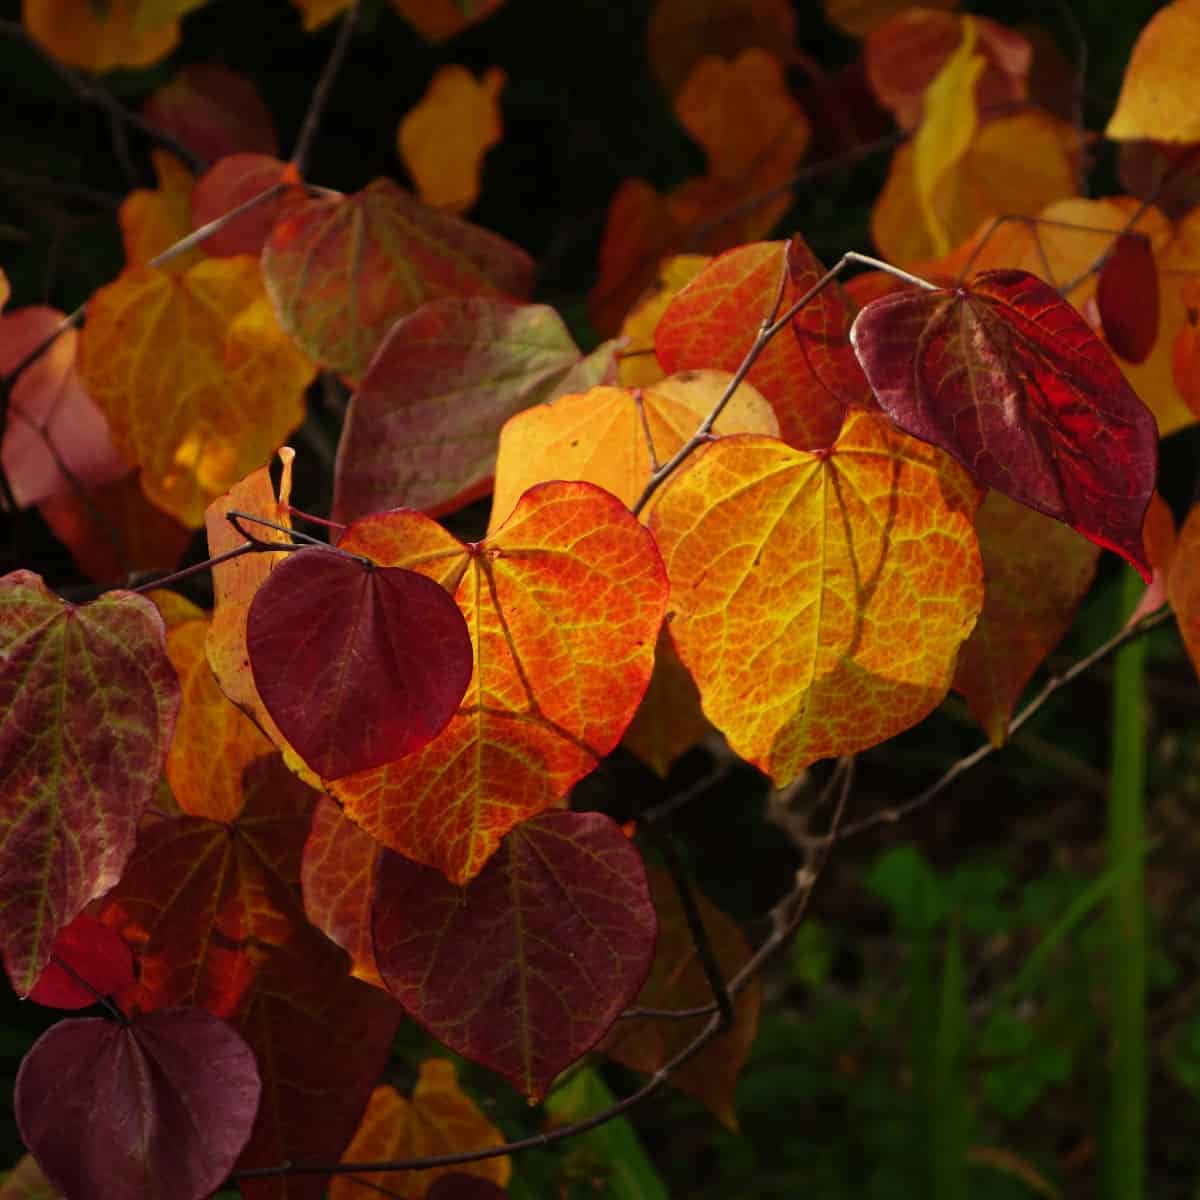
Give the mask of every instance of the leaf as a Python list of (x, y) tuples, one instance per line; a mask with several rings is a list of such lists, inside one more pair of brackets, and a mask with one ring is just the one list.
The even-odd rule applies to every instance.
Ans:
[(377, 767), (420, 749), (444, 728), (459, 706), (472, 674), (471, 643), (465, 621), (450, 596), (436, 582), (409, 570), (363, 562), (315, 545), (292, 554), (273, 570), (257, 591), (248, 611), (247, 644), (257, 692), (284, 736), (311, 767), (327, 780)]
[(953, 682), (995, 746), (1003, 745), (1013, 710), (1031, 676), (1066, 633), (1095, 573), (1099, 550), (1066, 527), (994, 491), (989, 493), (975, 518), (986, 582), (983, 610), (976, 627), (961, 649)]
[(221, 63), (209, 62), (185, 64), (170, 82), (152, 94), (143, 109), (146, 119), (159, 128), (175, 136), (200, 159), (210, 163), (235, 154), (276, 155), (279, 149), (274, 120), (251, 78)]
[(457, 1170), (436, 1180), (426, 1195), (426, 1200), (505, 1200), (509, 1193), (488, 1180), (475, 1176), (464, 1175)]
[[(826, 19), (842, 32), (858, 37), (864, 37), (900, 12), (911, 7), (908, 0), (822, 0)], [(929, 0), (923, 7), (937, 9), (955, 9), (958, 5), (958, 0)]]
[(374, 918), (375, 943), (381, 974), (408, 1013), (454, 1051), (503, 1075), (534, 1102), (539, 1099), (557, 1074), (596, 1044), (644, 982), (653, 955), (656, 922), (639, 854), (614, 823), (598, 813), (545, 812), (516, 826), (478, 877), (463, 890), (434, 871), (392, 853), (381, 864)]
[[(151, 155), (159, 185), (157, 189), (137, 189), (129, 193), (121, 204), (119, 215), (127, 264), (131, 266), (149, 264), (150, 260), (191, 233), (190, 212), (194, 180), (191, 172), (172, 153), (156, 149)], [(167, 269), (174, 273), (180, 273), (204, 258), (203, 250), (196, 248), (171, 261)]]
[[(390, 1086), (376, 1087), (360, 1124), (343, 1157), (344, 1162), (395, 1160), (427, 1157), (504, 1145), (505, 1137), (469, 1096), (459, 1088), (453, 1063), (446, 1059), (429, 1059), (422, 1063), (410, 1102)], [(386, 1187), (392, 1195), (409, 1200), (421, 1200), (436, 1181), (448, 1175), (466, 1175), (504, 1188), (512, 1174), (511, 1159), (505, 1155), (476, 1162), (415, 1172), (378, 1172), (334, 1177), (329, 1191), (329, 1200), (359, 1200), (365, 1187)]]
[(1200, 49), (1200, 6), (1193, 0), (1174, 0), (1155, 13), (1141, 32), (1128, 61), (1116, 107), (1105, 131), (1107, 138), (1119, 140), (1147, 138), (1165, 142), (1200, 142), (1200, 116), (1197, 112), (1194, 64)]
[(1196, 548), (1200, 540), (1200, 506), (1193, 504), (1180, 530), (1176, 550), (1167, 579), (1167, 592), (1169, 601), (1178, 621), (1180, 634), (1194, 667), (1200, 672), (1200, 551)]
[(197, 181), (191, 200), (191, 224), (197, 228), (216, 220), (281, 182), (292, 184), (285, 192), (247, 212), (210, 236), (204, 243), (204, 252), (213, 257), (230, 257), (242, 254), (259, 255), (274, 226), (282, 216), (305, 202), (304, 192), (294, 181), (294, 168), (269, 155), (246, 153), (238, 153), (221, 159)]
[(120, 67), (145, 67), (164, 57), (174, 49), (180, 38), (179, 16), (202, 5), (206, 0), (171, 0), (166, 4), (158, 4), (157, 20), (149, 17), (155, 0), (110, 0), (100, 7), (91, 0), (23, 0), (22, 17), (28, 35), (53, 57), (70, 66), (97, 73)]
[(1122, 234), (1117, 239), (1098, 277), (1096, 299), (1105, 338), (1116, 355), (1135, 363), (1144, 362), (1149, 356), (1158, 337), (1159, 315), (1159, 288), (1158, 273), (1150, 240), (1143, 234)]
[(1067, 524), (1091, 540), (1122, 555), (1149, 581), (1141, 534), (1143, 516), (1156, 480), (1157, 434), (1154, 421), (1082, 318), (1049, 286), (1023, 271), (992, 271), (976, 277), (969, 288), (899, 293), (874, 301), (860, 313), (851, 332), (852, 342), (881, 406), (899, 427), (948, 451), (969, 467), (979, 482)]
[[(653, 968), (634, 1004), (638, 1007), (671, 1010), (693, 1008), (712, 1003), (713, 995), (673, 881), (663, 868), (651, 866), (647, 872), (659, 928)], [(734, 1024), (726, 1034), (708, 1045), (672, 1075), (672, 1084), (703, 1103), (728, 1129), (736, 1131), (735, 1091), (737, 1082), (757, 1033), (761, 989), (754, 981), (735, 999)], [(603, 1048), (608, 1057), (632, 1069), (649, 1075), (658, 1070), (698, 1036), (709, 1018), (703, 1016), (685, 1020), (659, 1020), (652, 1018), (623, 1020), (614, 1027)], [(737, 926), (701, 894), (695, 894), (696, 905), (723, 979), (730, 980), (750, 958), (750, 949)]]
[(397, 151), (414, 181), (423, 203), (459, 214), (473, 207), (479, 196), (482, 160), (488, 149), (500, 140), (503, 130), (498, 100), (507, 78), (503, 70), (489, 67), (478, 82), (465, 66), (445, 65), (435, 74), (421, 101), (402, 118), (397, 130)]
[(6, 1172), (0, 1180), (0, 1200), (62, 1200), (62, 1194), (49, 1183), (37, 1162), (30, 1154), (25, 1154), (10, 1171)]
[(456, 884), (473, 879), (513, 825), (552, 806), (617, 745), (645, 691), (652, 669), (654, 643), (666, 604), (667, 584), (652, 538), (617, 499), (591, 484), (555, 482), (529, 489), (503, 526), (483, 541), (466, 546), (429, 519), (404, 510), (363, 519), (350, 527), (339, 545), (384, 565), (411, 567), (452, 589), (472, 636), (476, 667), (463, 705), (444, 732), (420, 752), (384, 767), (335, 780), (330, 788), (349, 816), (380, 842), (417, 861), (434, 865)]
[(534, 264), (522, 250), (494, 234), (426, 206), (388, 180), (380, 178), (359, 193), (338, 199), (315, 199), (296, 207), (277, 223), (263, 251), (262, 265), (267, 287), (282, 323), (308, 353), (330, 368), (360, 379), (391, 324), (431, 299), (447, 296), (523, 297), (530, 290)]
[[(530, 409), (509, 420), (501, 431), (490, 528), (497, 528), (529, 487), (554, 479), (581, 479), (603, 488), (628, 506), (635, 504), (656, 466), (666, 463), (700, 425), (724, 393), (732, 377), (718, 371), (686, 371), (644, 389), (601, 387)], [(776, 433), (777, 426), (769, 405), (749, 384), (743, 384), (729, 401), (713, 430), (719, 436), (734, 432)]]
[(58, 540), (67, 547), (78, 570), (94, 582), (110, 585), (127, 582), (138, 571), (175, 568), (190, 540), (191, 532), (149, 501), (139, 483), (136, 473), (89, 492), (86, 499), (72, 492), (56, 495), (40, 504), (40, 513)]
[[(787, 271), (777, 316), (782, 314), (816, 281), (811, 268), (820, 266), (805, 248), (794, 253), (790, 270), (785, 259), (785, 242), (743, 246), (720, 255), (679, 292), (664, 312), (655, 332), (655, 352), (667, 373), (704, 366), (732, 372), (738, 369), (752, 345), (763, 320), (770, 316), (781, 286), (781, 275)], [(836, 341), (849, 327), (850, 308), (835, 284), (812, 302), (793, 324), (794, 336), (784, 331), (769, 342), (745, 377), (770, 401), (778, 418), (782, 439), (801, 448), (829, 445), (836, 436), (850, 398), (869, 400), (869, 391), (846, 342), (840, 349)], [(818, 362), (823, 369), (820, 377), (813, 368)]]
[(439, 43), (456, 35), (466, 28), (486, 18), (502, 5), (503, 0), (391, 0), (392, 6), (408, 20), (426, 40)]
[(225, 1179), (250, 1134), (261, 1090), (253, 1052), (233, 1029), (198, 1008), (175, 1008), (121, 1023), (95, 1018), (65, 1019), (43, 1034), (24, 1059), (17, 1076), (14, 1102), (20, 1133), (53, 1184), (68, 1196), (85, 1196), (99, 1200), (136, 1200), (169, 1194), (183, 1200), (203, 1200)]
[[(176, 802), (184, 813), (220, 821), (235, 820), (240, 809), (243, 770), (256, 759), (270, 754), (274, 748), (268, 738), (222, 693), (205, 655), (210, 621), (207, 614), (183, 598), (155, 591), (149, 597), (159, 605), (167, 626), (166, 651), (181, 685), (181, 706), (166, 763), (167, 778)], [(166, 611), (163, 604), (168, 598), (177, 611)]]
[(625, 318), (620, 330), (620, 338), (625, 344), (619, 366), (619, 383), (626, 387), (651, 386), (666, 376), (654, 352), (654, 334), (660, 319), (679, 291), (693, 280), (711, 260), (707, 255), (678, 255), (664, 260), (659, 266), (657, 280), (641, 297)]
[[(58, 335), (53, 344), (15, 379), (10, 395), (8, 417), (0, 448), (0, 459), (18, 504), (24, 508), (74, 491), (60, 464), (60, 460), (77, 483), (85, 487), (101, 486), (125, 476), (130, 468), (117, 452), (103, 414), (86, 391), (76, 367), (79, 332), (69, 328)], [(33, 305), (0, 316), (0, 374), (11, 372), (21, 360), (59, 329), (66, 316), (54, 308)]]
[(787, 0), (686, 0), (658, 0), (651, 13), (646, 32), (647, 57), (654, 76), (667, 94), (673, 95), (685, 81), (698, 60), (706, 56), (718, 56), (729, 60), (751, 46), (787, 55), (796, 40), (796, 13)]
[(92, 296), (80, 345), (80, 370), (86, 387), (107, 417), (116, 446), (126, 460), (142, 467), (141, 483), (150, 500), (193, 529), (202, 522), (205, 506), (272, 453), (303, 420), (305, 390), (316, 370), (279, 327), (266, 300), (256, 261), (244, 258), (202, 261), (180, 276), (146, 267), (131, 268)]
[(1177, 549), (1177, 534), (1173, 514), (1157, 491), (1152, 495), (1143, 526), (1143, 534), (1147, 558), (1153, 570), (1153, 577), (1133, 611), (1126, 620), (1127, 627), (1136, 624), (1168, 602), (1168, 584)]
[(582, 357), (561, 319), (551, 307), (480, 298), (434, 300), (397, 322), (385, 337), (350, 404), (342, 435), (335, 475), (334, 515), (343, 522), (388, 508), (407, 506), (437, 514), (450, 511), (485, 491), (494, 471), (500, 428), (510, 416), (555, 395)]
[[(814, 760), (848, 754), (878, 744), (919, 721), (942, 700), (950, 684), (955, 658), (983, 603), (982, 574), (972, 520), (977, 497), (967, 475), (940, 452), (905, 437), (876, 415), (852, 411), (834, 447), (821, 453), (795, 450), (767, 437), (731, 437), (703, 447), (667, 485), (649, 520), (672, 582), (669, 627), (676, 649), (699, 687), (706, 716), (728, 737), (731, 747), (783, 786)], [(735, 542), (724, 531), (738, 529)]]
[(711, 728), (701, 709), (700, 697), (694, 682), (679, 660), (665, 630), (660, 633), (656, 649), (654, 672), (643, 700), (625, 733), (623, 744), (665, 780), (674, 760), (703, 739)]
[(85, 914), (81, 914), (58, 931), (51, 951), (52, 957), (27, 997), (37, 1003), (55, 1008), (75, 1010), (90, 1007), (102, 996), (112, 996), (134, 982), (133, 958), (128, 945), (102, 923)]
[(301, 877), (305, 911), (309, 920), (331, 940), (350, 955), (352, 976), (382, 989), (385, 985), (378, 971), (371, 934), (371, 909), (374, 899), (379, 864), (386, 852), (384, 847), (342, 813), (338, 804), (323, 796), (317, 803), (302, 858)]
[(0, 932), (6, 969), (18, 996), (28, 994), (48, 960), (56, 933), (117, 882), (134, 847), (136, 828), (161, 772), (179, 703), (178, 685), (164, 651), (162, 623), (150, 601), (128, 593), (112, 592), (85, 606), (69, 605), (50, 592), (37, 575), (19, 570), (0, 579), (0, 870), (3, 922)]
[(350, 7), (353, 0), (292, 0), (293, 5), (303, 12), (303, 27), (306, 32), (311, 32), (323, 26)]

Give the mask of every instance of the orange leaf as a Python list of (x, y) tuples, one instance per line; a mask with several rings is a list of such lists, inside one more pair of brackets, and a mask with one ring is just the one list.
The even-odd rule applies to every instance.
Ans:
[(130, 269), (92, 296), (80, 346), (80, 369), (87, 388), (108, 419), (116, 447), (127, 460), (142, 467), (141, 483), (151, 501), (189, 527), (200, 526), (206, 505), (273, 452), (304, 419), (304, 391), (316, 369), (280, 329), (264, 292), (257, 261), (250, 257), (201, 261), (180, 277), (144, 266)]
[(180, 36), (179, 17), (204, 4), (206, 0), (112, 0), (100, 6), (92, 0), (23, 0), (22, 17), (29, 35), (50, 54), (68, 65), (94, 72), (104, 72), (119, 67), (145, 67), (166, 56), (178, 43)]
[(1177, 549), (1177, 536), (1173, 513), (1156, 490), (1152, 496), (1144, 519), (1143, 532), (1146, 557), (1152, 568), (1152, 579), (1127, 622), (1127, 626), (1136, 623), (1168, 602), (1168, 584)]
[(1196, 84), (1196, 61), (1200, 51), (1200, 2), (1196, 0), (1175, 0), (1158, 11), (1141, 32), (1128, 62), (1116, 108), (1105, 131), (1107, 137), (1120, 140), (1147, 138), (1167, 142), (1200, 142), (1200, 96)]
[[(823, 0), (824, 14), (830, 23), (845, 33), (858, 37), (864, 37), (900, 12), (911, 7), (911, 0)], [(958, 0), (925, 0), (923, 7), (937, 9), (953, 9), (958, 7)]]
[[(121, 204), (119, 215), (127, 265), (132, 266), (143, 265), (191, 233), (191, 200), (194, 180), (190, 171), (170, 152), (156, 149), (151, 155), (159, 183), (158, 189), (137, 189), (130, 193)], [(204, 252), (198, 247), (171, 260), (165, 269), (179, 274), (205, 257)]]
[(471, 631), (475, 658), (474, 675), (460, 711), (444, 732), (420, 751), (394, 763), (338, 779), (329, 785), (349, 816), (381, 842), (409, 858), (438, 868), (453, 882), (464, 883), (476, 875), (513, 825), (550, 807), (618, 743), (646, 689), (652, 671), (654, 643), (666, 604), (666, 581), (652, 539), (617, 499), (591, 484), (553, 482), (529, 490), (506, 523), (482, 543), (464, 545), (430, 519), (403, 509), (354, 522), (339, 544), (378, 563), (420, 571), (452, 590)]
[(471, 25), (485, 18), (501, 6), (504, 0), (391, 0), (393, 7), (413, 25), (424, 38), (435, 43), (447, 40)]
[(654, 670), (646, 694), (624, 736), (623, 744), (665, 779), (674, 760), (704, 738), (711, 728), (701, 709), (700, 697), (694, 682), (679, 660), (667, 633), (662, 631), (657, 642)]
[(1167, 582), (1168, 599), (1176, 615), (1181, 635), (1193, 664), (1200, 674), (1200, 505), (1194, 505), (1189, 512), (1180, 531)]
[(1032, 675), (1065, 634), (1093, 579), (1100, 550), (1071, 528), (991, 490), (977, 513), (976, 523), (986, 580), (984, 606), (976, 626), (960, 652), (953, 685), (964, 697), (994, 746), (1004, 744), (1012, 711)]
[[(656, 466), (666, 462), (698, 428), (725, 390), (732, 376), (719, 371), (690, 371), (677, 374), (646, 389), (600, 387), (525, 410), (509, 419), (501, 429), (490, 528), (496, 529), (512, 511), (521, 495), (534, 484), (561, 479), (582, 479), (606, 489), (627, 506), (635, 504)], [(751, 432), (774, 435), (779, 430), (773, 412), (763, 397), (749, 384), (741, 385), (713, 428), (716, 434)]]
[[(637, 1007), (676, 1010), (703, 1006), (712, 1002), (712, 988), (703, 969), (690, 928), (669, 874), (662, 867), (648, 866), (647, 873), (658, 921), (658, 942), (650, 974), (635, 1003)], [(757, 1033), (761, 995), (756, 980), (736, 997), (733, 1026), (726, 1034), (700, 1052), (672, 1076), (672, 1084), (700, 1101), (730, 1130), (737, 1130), (734, 1090)], [(619, 1021), (602, 1048), (607, 1056), (632, 1069), (649, 1074), (660, 1068), (695, 1038), (709, 1018), (702, 1016), (685, 1020), (632, 1019)], [(728, 980), (734, 976), (750, 957), (750, 949), (739, 927), (699, 892), (694, 896), (700, 919), (708, 935), (722, 976)]]
[[(343, 1157), (345, 1161), (377, 1161), (425, 1157), (502, 1145), (506, 1138), (458, 1085), (454, 1065), (444, 1058), (423, 1061), (411, 1101), (404, 1099), (392, 1086), (376, 1086), (360, 1125)], [(489, 1159), (417, 1172), (360, 1173), (334, 1177), (329, 1190), (329, 1200), (361, 1200), (365, 1188), (387, 1187), (388, 1194), (410, 1200), (421, 1200), (437, 1178), (452, 1173), (468, 1174), (505, 1187), (511, 1176), (511, 1159), (506, 1155)]]
[(397, 150), (415, 182), (422, 200), (431, 206), (462, 214), (473, 206), (479, 197), (481, 162), (488, 149), (499, 141), (503, 131), (498, 98), (506, 80), (504, 71), (490, 67), (479, 82), (464, 66), (448, 65), (438, 70), (419, 104), (402, 118), (397, 131)]
[(727, 737), (733, 749), (784, 785), (812, 762), (877, 745), (917, 722), (942, 700), (950, 684), (958, 648), (971, 631), (983, 602), (982, 569), (972, 521), (978, 495), (966, 472), (934, 448), (899, 433), (880, 416), (853, 410), (832, 449), (809, 453), (760, 436), (727, 438), (702, 448), (667, 486), (649, 518), (671, 580), (670, 633), (681, 658), (697, 682), (706, 714)]
[(654, 333), (659, 321), (677, 293), (694, 279), (711, 260), (704, 255), (679, 255), (665, 260), (660, 264), (656, 283), (645, 292), (623, 322), (619, 334), (626, 344), (619, 363), (619, 382), (626, 387), (649, 386), (666, 377), (654, 352)]

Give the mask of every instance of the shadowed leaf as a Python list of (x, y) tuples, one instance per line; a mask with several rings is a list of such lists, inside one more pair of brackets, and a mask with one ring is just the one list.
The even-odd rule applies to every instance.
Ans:
[(180, 36), (179, 16), (204, 4), (206, 0), (115, 0), (100, 6), (89, 0), (25, 0), (22, 9), (23, 23), (30, 36), (55, 58), (71, 66), (98, 73), (121, 67), (145, 67), (166, 56), (178, 43)]
[(259, 255), (277, 221), (285, 214), (306, 201), (303, 190), (295, 184), (293, 168), (274, 157), (262, 154), (240, 153), (220, 159), (197, 182), (191, 196), (191, 225), (198, 228), (221, 217), (281, 182), (292, 184), (286, 191), (240, 216), (206, 239), (203, 244), (204, 252), (213, 257), (229, 257), (245, 254)]
[(1098, 277), (1096, 299), (1104, 335), (1115, 354), (1130, 362), (1141, 363), (1151, 354), (1158, 336), (1160, 306), (1158, 273), (1150, 240), (1143, 234), (1124, 234), (1119, 236)]
[(52, 958), (27, 997), (39, 1004), (62, 1009), (83, 1009), (97, 1003), (99, 997), (115, 995), (134, 982), (133, 956), (128, 945), (108, 927), (87, 914), (81, 914), (59, 931), (52, 948)]

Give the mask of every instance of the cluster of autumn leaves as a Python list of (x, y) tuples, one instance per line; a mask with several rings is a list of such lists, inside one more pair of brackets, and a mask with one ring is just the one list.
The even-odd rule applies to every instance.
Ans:
[[(17, 503), (37, 504), (85, 573), (105, 582), (176, 561), (193, 529), (206, 526), (217, 602), (211, 617), (168, 590), (66, 605), (28, 571), (0, 580), (3, 959), (17, 991), (70, 1008), (93, 999), (52, 957), (117, 999), (126, 1025), (57, 1025), (27, 1058), (16, 1102), (24, 1136), (57, 1186), (103, 1196), (116, 1145), (135, 1151), (147, 1113), (164, 1128), (143, 1168), (158, 1186), (201, 1197), (239, 1168), (348, 1157), (376, 1159), (499, 1143), (444, 1063), (429, 1062), (411, 1102), (376, 1084), (403, 1010), (458, 1053), (498, 1071), (534, 1100), (596, 1044), (636, 1069), (655, 1071), (696, 1034), (694, 1022), (615, 1021), (636, 998), (650, 1009), (704, 1004), (707, 986), (673, 888), (608, 818), (562, 807), (573, 786), (622, 742), (661, 773), (711, 726), (781, 786), (819, 759), (859, 752), (916, 724), (956, 686), (997, 743), (1025, 684), (1067, 627), (1106, 546), (1170, 592), (1190, 642), (1194, 561), (1153, 492), (1157, 438), (1195, 419), (1196, 210), (1165, 213), (1133, 196), (1088, 201), (1075, 195), (1085, 138), (1063, 114), (1036, 106), (1044, 44), (981, 17), (879, 4), (864, 33), (864, 78), (903, 132), (872, 228), (883, 257), (931, 281), (925, 290), (881, 271), (832, 284), (803, 241), (765, 242), (813, 133), (787, 82), (795, 16), (788, 4), (719, 4), (699, 23), (685, 4), (661, 0), (649, 21), (650, 58), (683, 126), (707, 152), (707, 173), (668, 192), (631, 180), (614, 197), (591, 305), (597, 328), (620, 336), (584, 355), (552, 308), (528, 302), (535, 265), (517, 246), (460, 218), (477, 194), (479, 157), (496, 138), (501, 75), (444, 68), (396, 136), (421, 198), (382, 178), (351, 197), (313, 187), (278, 155), (269, 115), (219, 68), (190, 68), (146, 113), (214, 164), (199, 178), (165, 151), (155, 154), (159, 188), (131, 194), (120, 210), (128, 267), (88, 301), (83, 331), (58, 331), (63, 314), (28, 308), (0, 320), (5, 370), (54, 333), (57, 340), (16, 379), (1, 456)], [(1176, 0), (1155, 18), (1136, 48), (1109, 136), (1132, 139), (1130, 178), (1158, 162), (1181, 209), (1195, 130), (1145, 97), (1199, 25), (1195, 0)], [(291, 450), (274, 485), (265, 462), (296, 429), (318, 369), (352, 386), (334, 477), (334, 547), (306, 545), (290, 503)], [(165, 54), (194, 1), (81, 9), (72, 34), (27, 0), (28, 31), (63, 62), (96, 71)], [(731, 1123), (733, 1084), (753, 1038), (758, 994), (744, 990), (734, 1031), (674, 1078)], [(482, 542), (463, 543), (434, 519), (491, 492), (492, 520)], [(722, 968), (731, 975), (749, 953), (736, 928), (702, 907)], [(69, 1094), (101, 1134), (82, 1150), (56, 1080), (83, 1059)], [(456, 5), (404, 1), (436, 38), (454, 33)], [(803, 301), (733, 389), (762, 325)], [(211, 1121), (212, 1143), (200, 1146), (179, 1117), (177, 1093)], [(473, 151), (447, 162), (443, 120), (471, 128)], [(717, 422), (668, 479), (661, 469), (718, 409)], [(311, 28), (349, 6), (301, 3)], [(510, 1168), (500, 1159), (471, 1168), (502, 1188)], [(112, 1120), (89, 1112), (104, 1079)], [(247, 1193), (283, 1196), (282, 1182), (257, 1180)], [(120, 1062), (156, 1063), (152, 1086)], [(285, 1194), (321, 1195), (319, 1175)]]

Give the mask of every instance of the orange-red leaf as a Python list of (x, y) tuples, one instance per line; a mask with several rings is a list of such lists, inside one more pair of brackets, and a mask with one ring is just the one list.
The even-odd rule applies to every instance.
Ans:
[(533, 263), (525, 253), (502, 238), (447, 213), (428, 208), (390, 181), (382, 178), (352, 196), (335, 199), (314, 199), (293, 209), (276, 224), (263, 252), (263, 273), (281, 321), (304, 348), (322, 363), (355, 378), (361, 377), (382, 338), (393, 323), (428, 300), (442, 296), (525, 296), (532, 283)]
[(886, 740), (920, 720), (942, 700), (950, 684), (957, 650), (973, 626), (983, 601), (982, 572), (973, 523), (977, 494), (967, 474), (940, 451), (898, 433), (882, 416), (852, 411), (831, 450), (808, 453), (762, 437), (731, 437), (702, 448), (665, 488), (649, 519), (672, 581), (669, 629), (680, 656), (698, 684), (706, 714), (740, 753), (783, 785), (816, 759), (853, 753)]
[(419, 752), (387, 766), (338, 779), (330, 786), (350, 816), (381, 842), (408, 857), (435, 866), (458, 884), (475, 876), (513, 825), (550, 807), (618, 743), (647, 686), (668, 589), (661, 562), (649, 534), (614, 497), (589, 483), (549, 483), (529, 490), (505, 524), (483, 542), (466, 546), (426, 517), (404, 510), (365, 518), (350, 527), (340, 544), (383, 565), (404, 566), (428, 575), (452, 590), (472, 634), (475, 671), (461, 710), (441, 735)]
[(624, 344), (619, 365), (619, 382), (626, 387), (649, 386), (666, 377), (654, 351), (655, 330), (663, 314), (679, 291), (693, 280), (711, 259), (703, 255), (678, 255), (661, 262), (655, 283), (647, 289), (625, 318), (620, 328), (620, 336)]
[(197, 228), (216, 220), (281, 182), (293, 184), (285, 192), (234, 219), (204, 242), (204, 251), (212, 257), (229, 257), (241, 254), (259, 255), (275, 224), (287, 212), (304, 202), (304, 192), (292, 179), (292, 168), (276, 158), (264, 154), (240, 153), (221, 159), (197, 181), (191, 200), (191, 222)]
[(1180, 531), (1175, 553), (1167, 579), (1167, 592), (1169, 601), (1177, 619), (1181, 636), (1193, 664), (1200, 674), (1200, 505), (1193, 505)]

